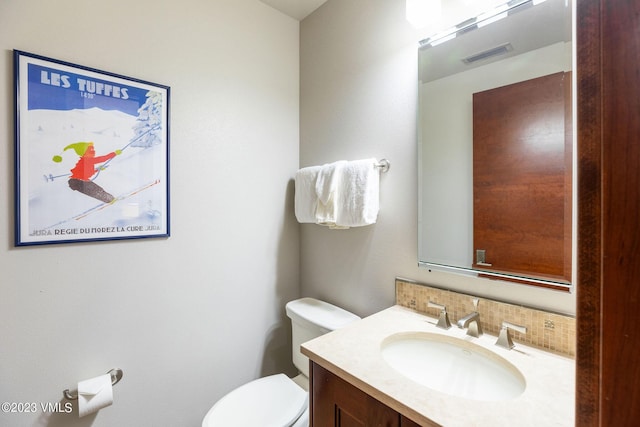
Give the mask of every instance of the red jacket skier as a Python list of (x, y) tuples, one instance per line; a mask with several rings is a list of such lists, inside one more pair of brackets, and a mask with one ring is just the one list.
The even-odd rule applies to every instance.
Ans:
[[(81, 157), (71, 171), (71, 175), (68, 183), (70, 188), (107, 203), (115, 202), (114, 197), (97, 184), (91, 181), (91, 177), (97, 173), (96, 165), (108, 161), (117, 155), (121, 154), (121, 150), (116, 150), (108, 154), (101, 156), (96, 156), (93, 142), (79, 142), (68, 145), (64, 150), (72, 149)], [(53, 161), (62, 161), (60, 156), (55, 156)]]
[(119, 150), (110, 153), (106, 155), (95, 157), (95, 150), (92, 143), (87, 146), (86, 150), (80, 158), (73, 169), (71, 169), (71, 178), (87, 181), (98, 171), (95, 167), (95, 165), (105, 162), (113, 158), (117, 155)]

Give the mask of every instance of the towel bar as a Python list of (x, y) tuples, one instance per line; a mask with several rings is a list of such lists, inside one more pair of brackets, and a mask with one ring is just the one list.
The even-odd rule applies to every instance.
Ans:
[(379, 162), (374, 165), (375, 167), (380, 169), (380, 171), (384, 173), (388, 171), (390, 167), (390, 162), (386, 159), (381, 159)]
[[(111, 376), (111, 380), (112, 386), (116, 384), (122, 379), (123, 375), (123, 370), (115, 368), (107, 372)], [(73, 393), (68, 389), (65, 389), (63, 392), (65, 398), (69, 400), (77, 400), (78, 396), (77, 391)]]

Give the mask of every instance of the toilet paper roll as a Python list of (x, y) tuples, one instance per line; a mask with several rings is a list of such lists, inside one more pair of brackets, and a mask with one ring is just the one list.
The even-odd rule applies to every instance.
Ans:
[(112, 405), (113, 401), (113, 392), (111, 376), (108, 373), (97, 377), (82, 381), (78, 383), (78, 409), (80, 417), (96, 412), (105, 407)]

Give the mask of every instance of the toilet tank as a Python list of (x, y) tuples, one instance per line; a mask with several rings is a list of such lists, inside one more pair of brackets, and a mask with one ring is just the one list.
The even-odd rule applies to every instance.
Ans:
[(343, 309), (328, 303), (312, 298), (303, 298), (286, 303), (286, 310), (287, 316), (292, 320), (292, 350), (293, 362), (300, 372), (309, 377), (309, 359), (300, 352), (300, 345), (305, 342), (347, 325), (348, 324), (360, 319), (360, 317)]

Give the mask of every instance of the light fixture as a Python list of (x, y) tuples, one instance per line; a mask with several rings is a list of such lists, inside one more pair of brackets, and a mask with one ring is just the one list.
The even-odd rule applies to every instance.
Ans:
[(433, 47), (451, 40), (455, 38), (456, 38), (457, 34), (456, 32), (449, 32), (445, 34), (438, 34), (433, 37), (433, 41), (430, 42), (430, 45)]
[(476, 20), (478, 23), (478, 28), (480, 28), (495, 22), (508, 16), (508, 11), (511, 7), (507, 4), (504, 4), (488, 12), (482, 14), (477, 17)]
[[(481, 14), (474, 18), (471, 18), (457, 25), (420, 41), (420, 46), (424, 48), (436, 46), (474, 29), (480, 28), (500, 20), (511, 14), (535, 5), (542, 3), (547, 0), (509, 0), (508, 2), (496, 7), (489, 11)], [(423, 1), (432, 1), (430, 0), (407, 0), (407, 18), (409, 21), (409, 4), (413, 1), (419, 3)]]
[(435, 22), (441, 18), (442, 10), (441, 0), (406, 0), (406, 19), (417, 29), (423, 28), (432, 23)]

